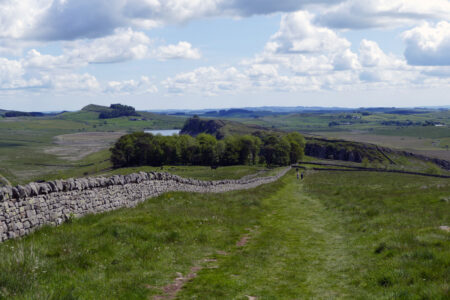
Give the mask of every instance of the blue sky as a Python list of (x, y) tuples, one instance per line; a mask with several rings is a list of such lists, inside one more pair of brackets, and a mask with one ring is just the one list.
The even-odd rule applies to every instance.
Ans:
[(89, 103), (106, 104), (121, 102), (143, 109), (244, 107), (249, 106), (339, 106), (346, 107), (379, 106), (427, 106), (450, 105), (450, 0), (323, 0), (317, 1), (305, 0), (89, 0), (0, 0), (0, 108), (27, 110), (76, 110)]

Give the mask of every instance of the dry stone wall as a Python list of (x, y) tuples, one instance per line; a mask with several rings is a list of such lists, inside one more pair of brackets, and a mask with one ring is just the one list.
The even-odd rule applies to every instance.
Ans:
[(125, 207), (133, 207), (149, 198), (171, 191), (178, 191), (204, 193), (216, 193), (253, 188), (263, 184), (274, 182), (284, 175), (289, 169), (288, 167), (275, 176), (238, 180), (203, 181), (185, 178), (167, 173), (143, 172), (126, 175), (117, 175), (109, 177), (84, 178), (64, 180), (57, 180), (41, 183), (30, 183), (24, 186), (4, 187), (0, 189), (0, 242), (25, 235), (44, 225), (59, 225), (69, 218), (74, 217), (79, 217), (89, 214), (105, 212)]

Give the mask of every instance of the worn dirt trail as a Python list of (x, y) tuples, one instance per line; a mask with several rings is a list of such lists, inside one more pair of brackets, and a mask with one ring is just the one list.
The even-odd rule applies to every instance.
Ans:
[[(232, 252), (218, 259), (215, 268), (202, 268), (195, 270), (195, 276), (188, 275), (183, 279), (176, 279), (183, 283), (170, 298), (154, 298), (158, 299), (190, 299), (194, 298), (211, 299), (256, 299), (275, 298), (292, 299), (301, 296), (308, 298), (338, 298), (348, 296), (349, 280), (339, 275), (352, 266), (352, 258), (346, 242), (345, 234), (340, 224), (338, 217), (324, 207), (321, 202), (306, 195), (301, 182), (287, 175), (282, 180), (288, 181), (287, 185), (276, 194), (264, 200), (264, 204), (270, 208), (268, 213), (261, 218), (261, 226), (254, 230), (243, 232), (241, 237), (236, 243)], [(339, 286), (329, 284), (339, 281)]]

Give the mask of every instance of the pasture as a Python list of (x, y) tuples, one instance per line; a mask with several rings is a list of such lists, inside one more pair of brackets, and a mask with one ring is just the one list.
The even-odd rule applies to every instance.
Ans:
[(159, 299), (175, 297), (179, 299), (206, 298), (213, 299), (244, 299), (255, 296), (259, 299), (327, 298), (370, 299), (447, 299), (449, 295), (450, 233), (442, 227), (450, 223), (450, 184), (449, 180), (407, 175), (361, 172), (353, 173), (318, 171), (308, 171), (303, 181), (297, 180), (293, 171), (277, 182), (250, 190), (218, 194), (169, 193), (148, 200), (136, 208), (120, 210), (73, 220), (57, 228), (47, 227), (23, 239), (8, 241), (0, 245), (0, 297), (13, 299), (110, 298)]

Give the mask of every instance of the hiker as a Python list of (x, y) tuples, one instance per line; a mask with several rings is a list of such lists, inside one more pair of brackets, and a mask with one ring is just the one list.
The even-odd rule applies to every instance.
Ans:
[(302, 171), (301, 175), (301, 179), (302, 181), (304, 177), (304, 173)]

